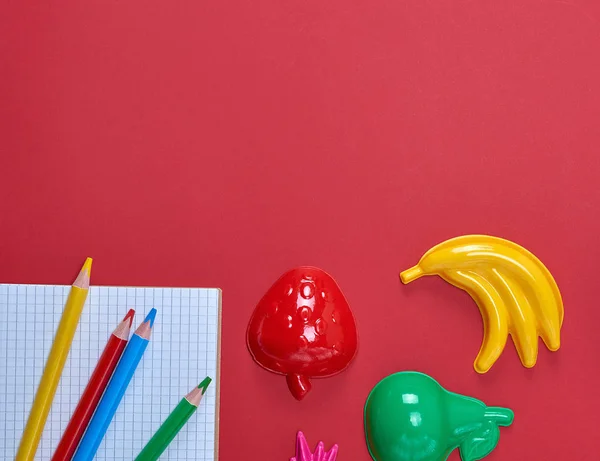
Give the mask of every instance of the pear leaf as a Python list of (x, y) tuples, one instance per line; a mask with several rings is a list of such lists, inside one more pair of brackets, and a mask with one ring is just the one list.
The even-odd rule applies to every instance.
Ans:
[(482, 427), (474, 431), (460, 444), (459, 448), (462, 461), (474, 461), (481, 460), (492, 452), (496, 447), (498, 443), (500, 435), (500, 431), (497, 425), (492, 421), (486, 421), (482, 426)]

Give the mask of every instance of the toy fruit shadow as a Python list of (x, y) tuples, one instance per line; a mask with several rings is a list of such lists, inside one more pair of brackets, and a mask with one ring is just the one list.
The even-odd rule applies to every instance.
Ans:
[(272, 372), (286, 376), (287, 384), (293, 396), (300, 401), (311, 389), (310, 378), (320, 378), (332, 376), (344, 370), (352, 360), (357, 352), (358, 338), (355, 320), (347, 301), (338, 285), (331, 276), (319, 268), (304, 266), (289, 270), (279, 278), (258, 303), (249, 322), (247, 333), (247, 346), (254, 360), (262, 367)]

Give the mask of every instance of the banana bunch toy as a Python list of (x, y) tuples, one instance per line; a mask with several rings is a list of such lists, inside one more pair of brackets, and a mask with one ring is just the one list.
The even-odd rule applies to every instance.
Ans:
[(426, 275), (438, 275), (451, 284), (467, 292), (476, 302), (482, 315), (484, 326), (484, 338), (478, 355), (473, 365), (478, 374), (487, 372), (501, 355), (510, 334), (523, 365), (529, 369), (535, 365), (538, 353), (538, 336), (542, 339), (547, 348), (553, 352), (560, 348), (560, 334), (564, 313), (561, 295), (554, 278), (540, 260), (526, 249), (510, 241), (496, 237), (483, 235), (467, 235), (448, 240), (432, 248), (424, 255), (416, 266), (404, 271), (399, 275), (404, 285)]

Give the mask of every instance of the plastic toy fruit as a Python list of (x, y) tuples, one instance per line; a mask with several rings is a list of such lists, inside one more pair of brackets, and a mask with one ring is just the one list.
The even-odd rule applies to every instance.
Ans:
[(488, 407), (479, 400), (447, 391), (429, 376), (416, 372), (400, 372), (387, 377), (378, 383), (371, 392), (366, 402), (364, 416), (366, 440), (371, 457), (376, 461), (445, 461), (453, 450), (459, 447), (462, 461), (472, 461), (479, 460), (490, 454), (497, 445), (500, 435), (499, 426), (508, 426), (512, 424), (514, 415), (510, 409), (498, 407)]
[(247, 345), (255, 361), (264, 368), (270, 371), (286, 375), (288, 387), (295, 398), (301, 400), (311, 389), (310, 377), (327, 377), (338, 373), (345, 369), (356, 354), (358, 342), (355, 320), (348, 304), (341, 290), (332, 277), (320, 269), (312, 267), (299, 267), (288, 272), (279, 278), (259, 302), (250, 320), (247, 332)]
[(466, 235), (446, 241), (432, 248), (423, 256), (418, 264), (400, 274), (402, 282), (406, 284), (424, 275), (438, 275), (451, 284), (468, 292), (476, 302), (483, 317), (484, 337), (480, 351), (474, 363), (475, 370), (480, 373), (486, 373), (500, 356), (510, 333), (522, 363), (525, 367), (530, 368), (535, 365), (538, 353), (538, 336), (540, 336), (549, 350), (556, 351), (560, 346), (560, 329), (563, 323), (564, 311), (560, 292), (552, 275), (537, 257), (524, 248), (510, 241), (495, 237), (482, 235)]
[(314, 453), (312, 453), (305, 438), (303, 433), (300, 430), (297, 434), (296, 445), (296, 455), (289, 460), (292, 461), (336, 461), (338, 450), (338, 444), (334, 445), (329, 451), (325, 452), (324, 444), (322, 441), (318, 443)]

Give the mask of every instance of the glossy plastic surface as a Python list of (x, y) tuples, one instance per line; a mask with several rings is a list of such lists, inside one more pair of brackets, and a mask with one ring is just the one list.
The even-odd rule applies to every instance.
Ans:
[(364, 417), (365, 431), (368, 448), (372, 458), (376, 461), (445, 461), (454, 449), (459, 448), (462, 461), (475, 461), (483, 458), (493, 451), (499, 440), (500, 432), (498, 426), (508, 426), (512, 424), (514, 415), (510, 409), (499, 407), (488, 407), (482, 402), (476, 399), (447, 391), (429, 376), (417, 372), (407, 371), (390, 375), (378, 383), (370, 393), (365, 406)]
[(295, 457), (290, 458), (290, 461), (337, 461), (338, 446), (336, 443), (329, 451), (325, 451), (324, 443), (320, 440), (314, 452), (311, 451), (303, 433), (300, 430), (297, 434), (296, 443), (296, 450)]
[(311, 389), (310, 377), (327, 377), (338, 373), (345, 369), (356, 354), (358, 341), (355, 319), (341, 290), (332, 277), (322, 270), (314, 267), (297, 267), (280, 277), (259, 302), (250, 320), (247, 332), (247, 345), (255, 361), (269, 371), (286, 375), (288, 387), (296, 399), (301, 400)]
[(561, 295), (555, 280), (541, 261), (526, 249), (510, 241), (496, 237), (481, 235), (466, 235), (446, 241), (430, 249), (421, 259), (417, 265), (401, 273), (400, 277), (405, 284), (425, 275), (438, 275), (451, 284), (468, 292), (476, 302), (482, 315), (484, 326), (484, 337), (480, 351), (474, 363), (475, 370), (480, 373), (486, 373), (499, 357), (504, 349), (509, 334), (512, 338), (524, 367), (531, 368), (536, 364), (538, 353), (538, 337), (541, 337), (547, 348), (554, 352), (560, 348), (560, 334), (564, 313)]

